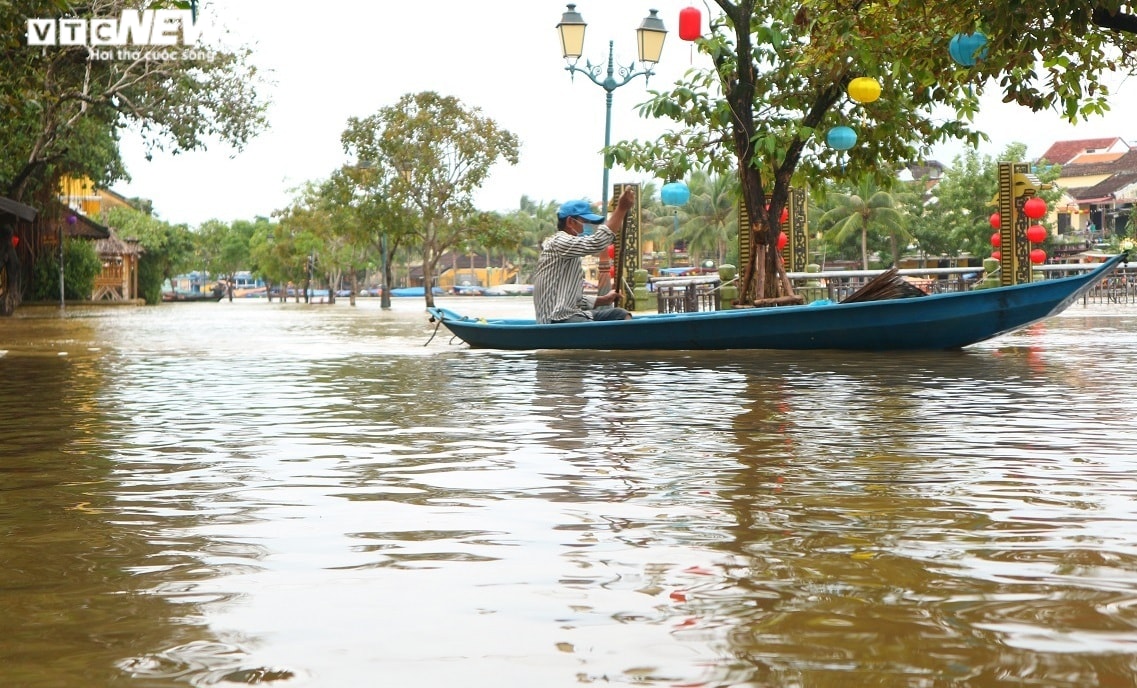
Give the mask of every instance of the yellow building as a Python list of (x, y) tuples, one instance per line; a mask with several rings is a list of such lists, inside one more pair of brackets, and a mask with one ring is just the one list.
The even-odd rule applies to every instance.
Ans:
[(120, 195), (107, 189), (97, 188), (90, 178), (77, 179), (65, 175), (60, 179), (59, 188), (59, 200), (71, 209), (88, 217), (98, 219), (105, 210), (117, 207), (133, 207), (127, 199)]

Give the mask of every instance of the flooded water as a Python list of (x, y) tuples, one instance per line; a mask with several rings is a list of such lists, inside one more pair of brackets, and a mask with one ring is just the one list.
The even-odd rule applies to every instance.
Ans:
[[(399, 300), (385, 313), (374, 298), (354, 308), (252, 301), (115, 308), (24, 308), (0, 326), (0, 687), (269, 685), (332, 688), (367, 686), (555, 687), (600, 684), (651, 686), (1134, 686), (1137, 674), (1137, 308), (1084, 308), (967, 351), (919, 354), (508, 352), (470, 351), (427, 322), (420, 300)], [(449, 298), (439, 304), (472, 314), (531, 314), (529, 299)]]

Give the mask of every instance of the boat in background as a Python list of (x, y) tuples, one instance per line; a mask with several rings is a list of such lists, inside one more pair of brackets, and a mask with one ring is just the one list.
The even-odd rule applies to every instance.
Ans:
[(531, 296), (533, 293), (533, 285), (529, 284), (503, 284), (483, 289), (482, 294), (488, 296)]
[[(395, 288), (391, 289), (391, 296), (396, 297), (425, 297), (425, 287), (404, 287), (402, 288)], [(434, 295), (443, 295), (444, 291), (439, 287), (433, 287), (432, 291)]]
[(162, 292), (162, 302), (215, 302), (219, 301), (224, 297), (224, 293), (218, 293), (214, 292), (204, 293), (168, 292)]
[(638, 315), (629, 320), (585, 323), (537, 324), (535, 320), (469, 318), (443, 308), (429, 308), (431, 321), (442, 324), (471, 347), (510, 350), (564, 349), (601, 350), (808, 350), (819, 349), (870, 351), (958, 349), (1021, 329), (1061, 312), (1128, 258), (1124, 252), (1085, 274), (1024, 284), (967, 291), (863, 301), (677, 313)]

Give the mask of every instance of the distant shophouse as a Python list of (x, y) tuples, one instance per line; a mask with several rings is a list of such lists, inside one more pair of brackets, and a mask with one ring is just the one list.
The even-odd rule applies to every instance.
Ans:
[(1057, 141), (1041, 156), (1041, 161), (1061, 165), (1061, 175), (1055, 182), (1063, 194), (1054, 209), (1058, 237), (1073, 245), (1075, 241), (1084, 243), (1087, 248), (1108, 241), (1110, 237), (1124, 235), (1137, 199), (1137, 150), (1119, 137)]

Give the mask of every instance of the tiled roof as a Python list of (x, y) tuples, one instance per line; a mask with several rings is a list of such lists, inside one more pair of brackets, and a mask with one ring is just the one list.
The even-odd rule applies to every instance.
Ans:
[(1117, 173), (1099, 183), (1090, 187), (1069, 190), (1070, 195), (1077, 200), (1107, 197), (1111, 196), (1120, 190), (1137, 182), (1137, 171)]
[(1089, 164), (1081, 164), (1075, 163), (1062, 165), (1061, 177), (1071, 177), (1105, 175), (1133, 171), (1137, 171), (1137, 147), (1129, 151), (1114, 161)]
[[(75, 211), (62, 204), (58, 204), (62, 209), (62, 213), (56, 222), (60, 223), (67, 236), (94, 239), (104, 239), (110, 236), (110, 232), (108, 228), (79, 212)], [(75, 217), (75, 222), (68, 222), (67, 217)]]
[(1052, 163), (1065, 165), (1078, 155), (1088, 150), (1107, 149), (1122, 139), (1118, 137), (1104, 138), (1064, 141), (1055, 142), (1040, 158)]
[(97, 240), (95, 244), (97, 253), (101, 256), (132, 255), (137, 255), (143, 252), (138, 242), (131, 240), (123, 240), (111, 229), (108, 237)]
[(1126, 154), (1123, 152), (1114, 152), (1112, 153), (1098, 153), (1078, 155), (1066, 165), (1071, 166), (1100, 163), (1107, 163), (1115, 161)]

